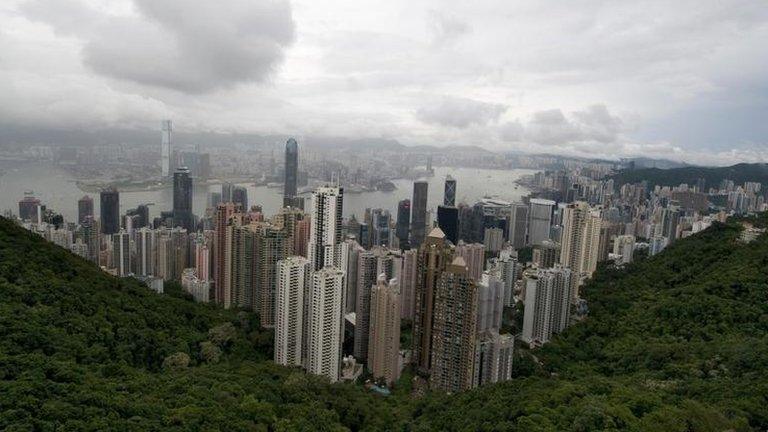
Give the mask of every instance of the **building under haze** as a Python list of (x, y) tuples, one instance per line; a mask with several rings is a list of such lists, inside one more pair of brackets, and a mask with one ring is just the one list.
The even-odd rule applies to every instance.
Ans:
[(90, 196), (86, 195), (78, 200), (78, 224), (82, 224), (86, 219), (88, 217), (94, 217), (94, 207), (93, 200)]
[(456, 181), (453, 177), (449, 175), (445, 180), (444, 191), (444, 200), (443, 205), (451, 207), (455, 206), (456, 196), (456, 189), (457, 185)]
[(185, 167), (179, 167), (175, 172), (173, 178), (173, 214), (174, 226), (178, 226), (188, 230), (190, 232), (194, 231), (195, 226), (194, 217), (192, 212), (193, 204), (193, 182), (190, 176), (190, 171)]
[(163, 120), (161, 124), (161, 174), (163, 178), (170, 176), (172, 171), (171, 161), (172, 151), (171, 146), (172, 124), (171, 120)]
[(290, 138), (287, 142), (285, 148), (284, 185), (283, 207), (290, 207), (303, 208), (303, 199), (297, 196), (298, 170), (298, 145), (296, 139)]
[(36, 223), (39, 222), (42, 215), (41, 201), (30, 194), (28, 194), (18, 203), (19, 211), (19, 216), (22, 221), (28, 221)]
[(545, 240), (550, 239), (552, 224), (552, 218), (556, 202), (549, 200), (536, 198), (530, 200), (529, 220), (528, 229), (528, 243), (534, 245), (539, 245)]
[(120, 229), (120, 207), (119, 192), (113, 186), (100, 191), (100, 220), (102, 233), (110, 235), (117, 233)]
[(396, 229), (396, 238), (398, 239), (400, 250), (406, 250), (410, 248), (409, 241), (410, 220), (411, 206), (410, 200), (406, 199), (399, 201), (398, 206)]
[(416, 181), (413, 185), (413, 193), (412, 208), (410, 242), (411, 247), (418, 248), (424, 240), (425, 236), (427, 220), (428, 184), (426, 181)]

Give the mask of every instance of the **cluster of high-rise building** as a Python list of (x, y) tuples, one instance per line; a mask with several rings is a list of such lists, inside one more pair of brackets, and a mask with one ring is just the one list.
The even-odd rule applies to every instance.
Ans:
[[(193, 215), (194, 171), (171, 163), (171, 123), (163, 122), (161, 170), (173, 180), (173, 208), (150, 220), (148, 204), (120, 212), (120, 191), (110, 187), (99, 193), (100, 217), (95, 216), (93, 198), (86, 196), (79, 200), (77, 222), (67, 223), (30, 194), (19, 201), (19, 217), (27, 227), (118, 276), (135, 276), (156, 287), (158, 281), (177, 281), (195, 300), (257, 312), (261, 327), (275, 329), (274, 362), (335, 380), (357, 377), (362, 364), (379, 384), (393, 386), (409, 364), (431, 388), (453, 392), (511, 379), (515, 340), (534, 346), (544, 345), (587, 310), (579, 290), (603, 262), (628, 265), (641, 250), (652, 255), (728, 214), (766, 209), (760, 183), (736, 185), (729, 181), (707, 191), (704, 184), (649, 188), (643, 184), (614, 185), (601, 170), (573, 168), (566, 171), (545, 171), (534, 176), (539, 193), (518, 203), (486, 198), (472, 205), (456, 202), (458, 182), (449, 176), (445, 179), (442, 204), (435, 209), (428, 208), (428, 182), (415, 181), (412, 198), (400, 201), (395, 215), (382, 208), (368, 208), (362, 218), (343, 218), (344, 188), (332, 183), (315, 189), (307, 206), (297, 190), (299, 148), (294, 138), (286, 142), (282, 209), (268, 217), (257, 203), (249, 206), (246, 188), (225, 182), (219, 191), (210, 194), (205, 215)], [(523, 302), (522, 326), (514, 335), (514, 307)], [(410, 322), (412, 346), (401, 346), (403, 322)], [(719, 213), (707, 214), (713, 201), (723, 208)], [(522, 261), (522, 250), (531, 258)]]

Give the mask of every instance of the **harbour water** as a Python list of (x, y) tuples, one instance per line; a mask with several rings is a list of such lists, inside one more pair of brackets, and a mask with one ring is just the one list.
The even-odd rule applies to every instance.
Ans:
[[(0, 211), (11, 209), (15, 215), (18, 211), (18, 201), (23, 198), (25, 192), (30, 191), (46, 205), (63, 215), (67, 221), (75, 221), (77, 213), (77, 200), (86, 194), (77, 187), (75, 179), (67, 172), (50, 164), (27, 163), (5, 163), (0, 163)], [(442, 202), (445, 176), (450, 175), (457, 181), (457, 202), (473, 203), (486, 196), (509, 201), (518, 201), (530, 191), (514, 182), (522, 176), (534, 173), (534, 170), (499, 170), (467, 168), (435, 167), (435, 176), (424, 178), (429, 182), (428, 208), (433, 209)], [(390, 210), (395, 218), (399, 200), (412, 197), (412, 180), (399, 179), (392, 182), (398, 188), (390, 192), (377, 192), (346, 193), (344, 201), (344, 216), (349, 217), (352, 213), (361, 218), (366, 208), (381, 208)], [(172, 209), (172, 191), (170, 187), (158, 190), (120, 193), (121, 213), (140, 204), (152, 203), (150, 217), (159, 216), (160, 212)], [(249, 205), (260, 204), (267, 215), (276, 214), (282, 203), (282, 189), (243, 183), (248, 190)], [(209, 192), (221, 190), (219, 185), (194, 187), (193, 208), (196, 215), (203, 215), (208, 202)], [(95, 214), (99, 213), (99, 194), (90, 194), (94, 200)]]

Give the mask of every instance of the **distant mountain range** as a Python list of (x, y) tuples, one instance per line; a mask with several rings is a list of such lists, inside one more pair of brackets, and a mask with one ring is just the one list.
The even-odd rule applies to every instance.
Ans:
[(749, 164), (742, 163), (727, 167), (702, 167), (690, 166), (678, 168), (664, 169), (657, 168), (625, 169), (611, 176), (617, 184), (636, 183), (646, 180), (651, 188), (657, 185), (664, 186), (675, 186), (685, 183), (691, 185), (696, 184), (699, 179), (704, 179), (707, 187), (717, 186), (722, 181), (726, 179), (732, 180), (739, 185), (747, 181), (758, 182), (768, 186), (768, 164), (760, 163)]

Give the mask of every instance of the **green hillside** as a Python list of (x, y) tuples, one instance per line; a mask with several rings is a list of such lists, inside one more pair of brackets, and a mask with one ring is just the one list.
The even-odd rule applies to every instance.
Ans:
[(241, 431), (339, 430), (586, 431), (596, 430), (703, 431), (767, 430), (768, 426), (768, 238), (747, 245), (737, 242), (738, 225), (721, 225), (674, 244), (663, 253), (621, 271), (602, 269), (585, 288), (591, 311), (590, 317), (544, 348), (516, 358), (516, 380), (453, 396), (433, 394), (414, 400), (401, 388), (390, 398), (376, 397), (357, 384), (325, 384), (322, 379), (271, 364), (271, 334), (256, 329), (254, 316), (193, 303), (173, 287), (167, 295), (156, 295), (137, 283), (108, 276), (90, 264), (2, 219), (0, 223), (0, 431), (138, 430)]
[(743, 163), (727, 167), (697, 167), (693, 166), (667, 169), (651, 168), (646, 168), (631, 170), (622, 170), (610, 177), (619, 185), (629, 183), (638, 183), (644, 180), (648, 182), (650, 188), (657, 186), (677, 186), (683, 183), (690, 185), (695, 185), (698, 179), (703, 178), (706, 182), (706, 187), (717, 187), (722, 180), (728, 179), (733, 180), (737, 185), (749, 181), (759, 182), (768, 186), (768, 165), (760, 163), (750, 164)]

